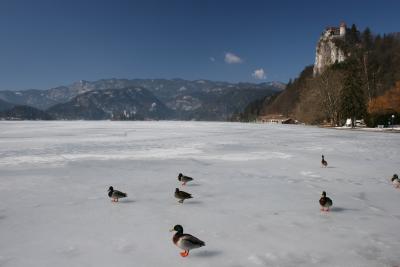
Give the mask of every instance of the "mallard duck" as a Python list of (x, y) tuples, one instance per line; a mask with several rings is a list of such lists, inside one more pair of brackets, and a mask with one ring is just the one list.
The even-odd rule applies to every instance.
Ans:
[(185, 199), (189, 199), (192, 198), (192, 195), (184, 191), (180, 191), (177, 187), (176, 189), (175, 192), (175, 198), (180, 199), (179, 202), (182, 203), (183, 203)]
[(111, 199), (112, 197), (112, 202), (118, 202), (119, 198), (122, 198), (127, 197), (127, 194), (117, 190), (114, 190), (112, 186), (110, 186), (108, 190), (108, 195)]
[(193, 249), (199, 248), (203, 246), (205, 246), (205, 242), (204, 242), (197, 238), (189, 234), (184, 234), (183, 231), (183, 227), (180, 225), (175, 225), (173, 229), (170, 230), (170, 232), (176, 231), (176, 232), (173, 237), (173, 243), (180, 248), (184, 250), (184, 251), (179, 254), (183, 257), (187, 257), (189, 255), (189, 251)]
[(323, 167), (327, 167), (328, 165), (327, 161), (325, 159), (323, 154), (322, 157), (321, 163)]
[(397, 174), (394, 174), (391, 180), (392, 180), (393, 186), (396, 188), (400, 188), (400, 180)]
[(321, 195), (321, 197), (319, 201), (319, 202), (321, 206), (321, 211), (329, 211), (329, 209), (332, 205), (333, 204), (332, 200), (328, 197), (326, 197), (326, 193), (324, 190)]
[(181, 173), (179, 173), (178, 178), (179, 181), (183, 182), (182, 184), (183, 186), (187, 184), (186, 183), (191, 181), (194, 179), (188, 176), (186, 176)]

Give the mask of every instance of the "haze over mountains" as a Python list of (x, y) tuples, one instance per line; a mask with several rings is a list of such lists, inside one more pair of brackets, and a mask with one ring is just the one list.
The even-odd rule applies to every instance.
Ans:
[[(21, 91), (0, 91), (0, 107), (1, 117), (23, 119), (43, 119), (47, 118), (60, 119), (89, 119), (93, 120), (104, 119), (131, 119), (135, 120), (154, 119), (208, 120), (226, 120), (235, 113), (240, 112), (251, 102), (257, 99), (270, 96), (284, 89), (284, 83), (275, 82), (255, 84), (249, 83), (233, 83), (204, 80), (189, 81), (181, 79), (135, 79), (131, 80), (125, 79), (104, 79), (92, 82), (82, 80), (69, 86), (61, 86), (45, 90), (32, 89)], [(10, 109), (15, 106), (29, 106), (44, 111), (47, 115), (43, 117), (28, 116), (19, 114), (10, 113)], [(44, 114), (36, 111), (36, 114)]]

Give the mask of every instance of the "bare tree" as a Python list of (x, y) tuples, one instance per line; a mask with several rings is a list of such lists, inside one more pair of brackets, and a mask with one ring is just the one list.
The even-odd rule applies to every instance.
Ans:
[(309, 79), (305, 85), (300, 94), (299, 101), (294, 111), (296, 118), (301, 121), (307, 123), (313, 124), (317, 124), (322, 122), (324, 118), (320, 108), (321, 104), (320, 93), (318, 89), (314, 86), (313, 79)]
[(326, 69), (320, 76), (313, 80), (312, 85), (318, 92), (320, 99), (320, 104), (321, 112), (323, 112), (325, 117), (331, 124), (335, 126), (339, 124), (340, 116), (340, 110), (341, 92), (343, 88), (343, 81), (344, 75), (341, 70)]

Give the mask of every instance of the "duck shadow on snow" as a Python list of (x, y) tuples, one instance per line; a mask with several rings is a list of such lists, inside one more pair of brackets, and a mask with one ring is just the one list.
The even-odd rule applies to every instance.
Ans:
[(330, 211), (335, 212), (339, 212), (354, 211), (358, 211), (358, 209), (349, 208), (339, 207), (334, 207), (330, 208)]
[[(186, 187), (196, 187), (201, 185), (197, 183), (189, 183), (185, 185), (187, 186)], [(186, 186), (182, 186), (184, 187)]]
[(187, 200), (189, 201), (185, 201), (184, 204), (185, 205), (198, 205), (203, 204), (203, 202), (198, 200)]
[(124, 200), (121, 200), (117, 203), (126, 204), (138, 202), (136, 200), (128, 199)]
[(222, 251), (218, 250), (201, 250), (203, 251), (196, 252), (192, 254), (193, 256), (203, 258), (215, 257), (221, 255), (222, 253)]

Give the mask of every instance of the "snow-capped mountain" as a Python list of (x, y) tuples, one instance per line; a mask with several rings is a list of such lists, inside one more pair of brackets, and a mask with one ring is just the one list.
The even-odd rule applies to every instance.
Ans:
[(48, 109), (47, 112), (58, 119), (87, 119), (91, 120), (112, 119), (140, 119), (164, 119), (169, 118), (171, 111), (149, 91), (147, 89), (134, 87), (118, 89), (110, 89), (90, 91), (79, 95), (74, 98), (69, 102), (56, 105)]
[[(105, 100), (104, 106), (108, 106), (107, 94), (100, 91), (114, 89), (141, 88), (151, 93), (155, 99), (154, 103), (160, 106), (167, 107), (169, 111), (167, 117), (172, 119), (197, 120), (226, 120), (234, 113), (243, 110), (246, 105), (255, 100), (281, 91), (284, 85), (280, 83), (263, 83), (259, 84), (245, 83), (233, 83), (202, 80), (189, 81), (181, 79), (109, 79), (105, 79), (92, 82), (81, 80), (69, 86), (62, 86), (44, 90), (8, 91), (0, 91), (0, 98), (13, 104), (26, 105), (51, 112), (58, 118), (76, 119), (85, 117), (93, 119), (98, 118), (106, 118), (112, 114), (107, 108), (101, 107), (102, 112), (87, 109), (94, 108), (98, 109)], [(94, 97), (95, 105), (83, 105), (78, 101), (81, 97), (74, 99), (82, 94), (89, 103), (94, 104), (88, 99)], [(127, 109), (131, 111), (136, 103), (131, 106), (124, 102)], [(75, 109), (67, 108), (71, 103)], [(71, 115), (81, 113), (77, 118)], [(151, 119), (157, 119), (162, 117), (156, 116)], [(67, 111), (73, 113), (60, 114)], [(118, 104), (113, 99), (111, 103)], [(139, 116), (146, 117), (147, 113)], [(95, 98), (100, 94), (101, 98)]]

